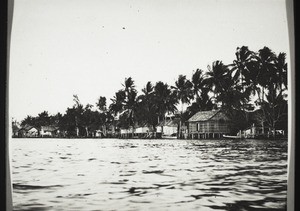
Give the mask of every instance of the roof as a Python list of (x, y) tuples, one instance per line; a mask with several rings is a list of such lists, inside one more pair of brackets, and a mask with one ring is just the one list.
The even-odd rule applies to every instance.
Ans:
[(51, 126), (41, 126), (41, 130), (52, 132), (58, 129), (57, 127)]
[(171, 126), (169, 127), (173, 126), (177, 126), (180, 120), (181, 119), (171, 119), (167, 120), (164, 120), (160, 122), (157, 126)]
[(19, 130), (23, 130), (28, 131), (32, 129), (33, 128), (37, 129), (33, 126), (27, 125), (25, 125), (25, 126), (19, 129)]
[(13, 124), (12, 127), (13, 132), (17, 132), (19, 129), (19, 127), (17, 125)]
[(201, 121), (208, 121), (210, 119), (220, 111), (219, 108), (218, 110), (204, 111), (200, 111), (193, 115), (188, 121), (188, 122)]
[(153, 126), (146, 123), (142, 123), (144, 124), (135, 124), (135, 128), (145, 128), (143, 127), (148, 128), (152, 128)]

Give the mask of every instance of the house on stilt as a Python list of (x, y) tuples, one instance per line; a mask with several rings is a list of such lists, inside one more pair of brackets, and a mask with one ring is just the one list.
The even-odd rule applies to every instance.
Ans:
[(188, 127), (188, 138), (193, 139), (209, 139), (222, 138), (224, 134), (229, 134), (230, 132), (230, 122), (228, 116), (222, 110), (218, 109), (219, 110), (204, 111), (200, 111), (195, 114), (187, 121)]

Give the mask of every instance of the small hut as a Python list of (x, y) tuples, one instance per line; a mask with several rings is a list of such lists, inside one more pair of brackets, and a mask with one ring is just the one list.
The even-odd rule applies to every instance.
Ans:
[(56, 136), (58, 131), (58, 127), (50, 126), (41, 126), (40, 135), (43, 137), (54, 137)]
[(222, 110), (218, 109), (219, 110), (204, 111), (200, 111), (198, 112), (194, 115), (187, 121), (188, 125), (188, 137), (194, 139), (205, 139), (222, 138), (224, 134), (228, 134), (230, 132), (229, 123), (229, 119), (225, 113)]
[(15, 124), (13, 122), (12, 127), (12, 137), (18, 137), (20, 128)]
[(165, 137), (176, 137), (178, 132), (178, 125), (180, 121), (180, 119), (178, 118), (174, 118), (172, 119), (167, 119), (162, 121), (157, 125), (156, 130), (158, 132), (162, 133), (162, 136)]
[(38, 137), (39, 133), (39, 130), (38, 129), (34, 127), (29, 125), (25, 125), (25, 126), (21, 128), (18, 132), (18, 136), (21, 137)]

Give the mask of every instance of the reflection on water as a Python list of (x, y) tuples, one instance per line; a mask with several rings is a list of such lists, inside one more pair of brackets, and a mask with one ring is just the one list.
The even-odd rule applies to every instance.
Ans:
[(12, 153), (12, 164), (13, 198), (14, 210), (176, 210), (286, 210), (287, 183), (287, 141), (245, 140), (147, 140), (96, 139), (11, 139)]

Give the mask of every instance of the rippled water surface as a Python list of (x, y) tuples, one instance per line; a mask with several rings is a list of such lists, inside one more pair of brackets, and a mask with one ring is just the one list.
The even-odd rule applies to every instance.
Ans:
[(93, 139), (11, 139), (12, 161), (13, 199), (14, 210), (286, 210), (287, 181), (287, 141), (245, 140), (152, 140)]

